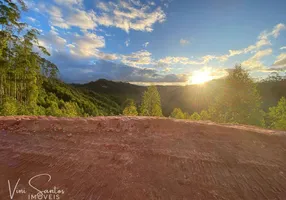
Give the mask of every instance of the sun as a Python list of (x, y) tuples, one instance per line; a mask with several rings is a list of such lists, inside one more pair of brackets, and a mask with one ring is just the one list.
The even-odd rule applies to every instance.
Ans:
[(213, 79), (212, 75), (211, 77), (211, 72), (206, 70), (202, 71), (197, 71), (193, 72), (192, 76), (190, 76), (189, 80), (189, 84), (202, 84), (209, 81)]

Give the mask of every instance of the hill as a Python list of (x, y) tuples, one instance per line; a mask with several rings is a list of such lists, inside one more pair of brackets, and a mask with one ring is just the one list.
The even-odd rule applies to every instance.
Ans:
[[(171, 86), (157, 86), (158, 90), (160, 94), (161, 98), (163, 113), (165, 116), (169, 116), (173, 109), (177, 107), (181, 108), (183, 111), (191, 113), (196, 111), (198, 112), (204, 109), (207, 109), (209, 105), (217, 95), (220, 91), (223, 84), (223, 80), (214, 80), (202, 85)], [(106, 94), (113, 97), (119, 105), (122, 105), (124, 101), (128, 98), (134, 99), (137, 104), (140, 104), (141, 98), (143, 93), (147, 88), (143, 86), (133, 85), (129, 83), (121, 82), (116, 82), (103, 79), (99, 79), (99, 80), (85, 84), (74, 84), (75, 87), (80, 88), (85, 88), (91, 90), (100, 94)], [(258, 89), (261, 95), (263, 103), (262, 107), (264, 111), (267, 111), (269, 107), (276, 105), (279, 100), (282, 96), (286, 97), (286, 79), (280, 81), (262, 82), (258, 82)]]
[[(286, 162), (285, 158), (286, 150), (286, 133), (245, 126), (220, 125), (208, 122), (197, 122), (162, 118), (132, 117), (61, 118), (51, 117), (30, 117), (0, 117), (0, 170), (1, 174), (0, 185), (0, 199), (10, 199), (7, 183), (8, 179), (13, 189), (18, 179), (20, 179), (17, 189), (26, 189), (26, 194), (15, 193), (14, 199), (27, 199), (28, 194), (34, 194), (38, 192), (29, 186), (28, 182), (31, 178), (41, 174), (47, 174), (32, 180), (32, 185), (43, 190), (52, 190), (56, 186), (58, 190), (63, 190), (64, 194), (60, 193), (60, 199), (159, 199), (199, 199), (203, 200), (216, 199), (284, 199), (286, 192)], [(50, 175), (51, 180), (47, 182)]]
[(76, 88), (72, 86), (58, 80), (45, 79), (42, 88), (39, 100), (38, 105), (42, 106), (47, 109), (50, 105), (50, 101), (52, 101), (58, 105), (58, 109), (59, 108), (63, 107), (60, 105), (66, 102), (72, 102), (77, 104), (79, 111), (78, 116), (87, 116), (110, 115), (117, 115), (121, 113), (121, 109), (119, 105), (109, 96), (105, 94), (99, 94), (84, 88)]

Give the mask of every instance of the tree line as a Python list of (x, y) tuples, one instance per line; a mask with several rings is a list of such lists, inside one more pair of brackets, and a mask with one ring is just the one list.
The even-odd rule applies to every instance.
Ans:
[[(174, 108), (174, 109), (169, 117), (179, 119), (202, 120), (209, 120), (220, 123), (246, 124), (258, 126), (266, 128), (270, 128), (286, 130), (286, 98), (282, 97), (276, 106), (269, 108), (268, 112), (264, 112), (261, 107), (262, 102), (261, 97), (257, 89), (257, 85), (253, 79), (252, 79), (247, 71), (238, 65), (234, 69), (230, 71), (228, 75), (224, 80), (224, 85), (220, 88), (220, 92), (215, 96), (213, 101), (207, 110), (203, 110), (199, 113), (195, 112), (191, 114), (184, 112), (179, 108)], [(150, 86), (143, 95), (141, 104), (139, 107), (139, 114), (133, 100), (128, 100), (123, 113), (125, 115), (130, 115), (137, 116), (135, 115), (150, 116), (163, 116), (161, 106), (159, 93), (156, 86)], [(283, 79), (276, 73), (273, 73), (263, 81), (278, 81)]]
[(0, 34), (0, 115), (6, 116), (9, 115), (40, 115), (63, 116), (71, 117), (82, 116), (115, 115), (120, 113), (120, 106), (109, 97), (91, 92), (79, 90), (57, 80), (58, 70), (57, 66), (44, 58), (50, 55), (46, 48), (39, 45), (38, 38), (39, 33), (36, 29), (30, 28), (27, 24), (20, 22), (21, 13), (27, 10), (26, 6), (23, 0), (14, 1), (10, 0), (0, 0), (0, 26), (1, 24)]

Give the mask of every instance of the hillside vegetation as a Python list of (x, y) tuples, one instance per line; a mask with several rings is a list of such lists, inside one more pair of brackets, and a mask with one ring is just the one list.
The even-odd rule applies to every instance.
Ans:
[(58, 69), (56, 65), (46, 59), (50, 55), (46, 48), (39, 45), (38, 39), (39, 31), (32, 29), (26, 24), (20, 22), (21, 16), (21, 12), (26, 10), (25, 2), (21, 1), (14, 3), (11, 1), (5, 0), (0, 2), (0, 21), (1, 27), (0, 34), (1, 38), (0, 43), (0, 115), (41, 115), (64, 116), (72, 117), (77, 116), (119, 115), (122, 112), (120, 106), (106, 95), (100, 94), (84, 89), (80, 90), (57, 80), (58, 73)]
[[(185, 111), (191, 113), (196, 112), (200, 112), (208, 107), (213, 101), (217, 94), (221, 91), (224, 84), (224, 79), (220, 79), (216, 80), (213, 80), (202, 85), (171, 86), (156, 86), (159, 92), (161, 97), (162, 108), (164, 116), (169, 116), (174, 108), (180, 108)], [(100, 94), (107, 94), (111, 96), (115, 99), (117, 103), (121, 105), (129, 98), (134, 100), (138, 105), (140, 104), (143, 92), (148, 88), (144, 86), (133, 85), (129, 83), (119, 82), (110, 81), (110, 80), (101, 79), (96, 81), (85, 84), (72, 84), (78, 88), (85, 88), (91, 90)], [(265, 79), (257, 83), (257, 89), (261, 97), (262, 103), (261, 107), (264, 111), (268, 111), (269, 107), (275, 106), (282, 97), (286, 97), (286, 79), (281, 78), (275, 79)]]

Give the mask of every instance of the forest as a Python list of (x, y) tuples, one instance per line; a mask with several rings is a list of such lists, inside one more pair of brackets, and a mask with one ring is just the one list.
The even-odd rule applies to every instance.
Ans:
[(5, 0), (0, 2), (0, 20), (1, 28), (0, 35), (1, 39), (0, 44), (0, 115), (6, 116), (11, 115), (43, 115), (63, 117), (123, 115), (132, 116), (147, 116), (170, 117), (178, 119), (201, 120), (209, 120), (220, 123), (248, 124), (268, 128), (286, 130), (286, 78), (276, 73), (271, 73), (267, 78), (257, 82), (250, 76), (249, 72), (238, 65), (233, 68), (226, 77), (197, 86), (151, 86), (147, 87), (137, 86), (127, 83), (102, 80), (81, 85), (77, 84), (67, 84), (58, 79), (59, 68), (46, 58), (50, 55), (45, 47), (39, 45), (37, 37), (40, 33), (36, 29), (32, 29), (26, 24), (20, 22), (21, 12), (27, 10), (24, 1), (18, 1), (18, 5), (9, 0)]

